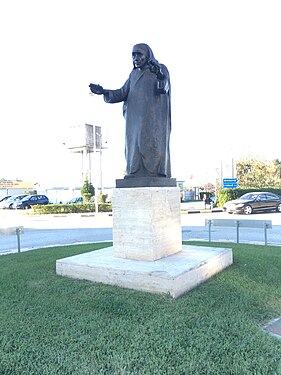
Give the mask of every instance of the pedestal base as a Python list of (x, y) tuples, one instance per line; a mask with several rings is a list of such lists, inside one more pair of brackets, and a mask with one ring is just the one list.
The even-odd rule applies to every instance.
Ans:
[(180, 202), (180, 192), (178, 187), (143, 187), (141, 188), (114, 188), (113, 193), (113, 256), (138, 260), (148, 260), (152, 261), (163, 258), (176, 253), (180, 251), (182, 242), (181, 233)]
[(202, 247), (190, 246), (183, 246), (183, 250), (176, 254), (152, 262), (148, 261), (117, 258), (113, 254), (112, 247), (99, 250), (58, 260), (56, 262), (56, 273), (60, 275), (80, 279), (88, 280), (156, 294), (169, 294), (174, 298), (179, 296), (195, 287), (209, 278), (232, 264), (232, 250), (225, 248)]

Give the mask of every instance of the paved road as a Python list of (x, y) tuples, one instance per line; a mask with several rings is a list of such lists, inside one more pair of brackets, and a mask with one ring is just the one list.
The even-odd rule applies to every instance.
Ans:
[[(217, 218), (221, 219), (250, 220), (272, 220), (272, 229), (267, 229), (267, 241), (268, 245), (272, 245), (281, 246), (281, 213), (265, 213), (267, 214), (260, 213), (249, 216), (243, 215), (230, 215), (221, 211), (220, 213), (202, 214), (187, 215), (189, 219), (186, 219), (182, 213), (182, 236), (183, 240), (201, 240), (208, 241), (209, 237), (209, 233), (208, 228), (205, 224), (205, 219), (213, 219)], [(239, 242), (242, 243), (264, 244), (265, 239), (264, 230), (261, 228), (256, 229), (250, 228), (239, 228)], [(236, 228), (216, 227), (211, 228), (211, 237), (212, 241), (225, 242), (236, 242)], [(194, 221), (192, 222), (191, 216), (194, 217)]]
[[(104, 241), (112, 241), (112, 218), (107, 214), (101, 214), (96, 217), (92, 215), (85, 216), (80, 214), (60, 215), (27, 215), (21, 211), (7, 210), (0, 211), (0, 227), (7, 227), (24, 226), (24, 233), (20, 238), (21, 247), (22, 251), (34, 249), (49, 246), (83, 243), (90, 243)], [(4, 253), (17, 251), (17, 237), (11, 236), (0, 236), (0, 253)]]
[[(65, 215), (27, 215), (21, 211), (7, 210), (0, 210), (0, 227), (19, 226), (24, 226), (24, 233), (21, 237), (21, 247), (22, 251), (49, 246), (106, 241), (112, 241), (112, 217), (107, 214), (100, 214), (96, 216), (75, 214)], [(201, 240), (208, 241), (209, 234), (208, 229), (205, 225), (205, 218), (237, 218), (242, 219), (249, 218), (242, 215), (231, 215), (221, 212), (219, 213), (182, 214), (182, 236), (183, 240)], [(255, 219), (272, 220), (273, 225), (273, 229), (268, 230), (268, 244), (277, 245), (281, 245), (281, 213), (270, 213), (268, 214), (261, 214), (251, 215), (250, 219)], [(264, 244), (264, 231), (261, 229), (248, 229), (240, 228), (240, 242), (255, 243)], [(236, 228), (212, 228), (211, 235), (213, 241), (225, 241), (236, 242)], [(8, 253), (17, 251), (17, 240), (16, 236), (0, 236), (0, 254)]]

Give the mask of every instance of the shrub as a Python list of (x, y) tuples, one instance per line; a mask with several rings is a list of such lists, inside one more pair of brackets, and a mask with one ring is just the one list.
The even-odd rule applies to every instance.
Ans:
[(95, 189), (91, 182), (90, 183), (87, 177), (81, 189), (81, 194), (83, 198), (83, 202), (90, 202), (91, 197), (95, 195)]
[[(78, 213), (82, 213), (95, 212), (95, 204), (93, 203), (85, 203), (81, 204), (55, 204), (41, 205), (37, 205), (32, 207), (33, 211), (33, 213), (38, 214), (59, 214)], [(107, 203), (99, 203), (98, 208), (99, 212), (111, 212), (112, 210), (112, 205)]]

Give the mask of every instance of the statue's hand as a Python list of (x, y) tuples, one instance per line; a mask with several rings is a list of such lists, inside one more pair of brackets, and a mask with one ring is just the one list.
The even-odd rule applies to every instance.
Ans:
[(97, 84), (93, 84), (91, 82), (89, 86), (91, 91), (91, 92), (95, 94), (100, 95), (104, 94), (104, 90), (103, 87)]
[(148, 62), (149, 67), (150, 71), (156, 75), (159, 80), (160, 78), (160, 80), (164, 78), (164, 75), (161, 70), (161, 66), (154, 61), (153, 62), (152, 60)]

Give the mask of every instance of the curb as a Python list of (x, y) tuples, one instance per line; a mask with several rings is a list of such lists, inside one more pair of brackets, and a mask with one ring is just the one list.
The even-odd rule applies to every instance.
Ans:
[(223, 212), (223, 209), (212, 209), (214, 210), (208, 209), (198, 210), (194, 210), (190, 209), (192, 210), (181, 210), (181, 214), (188, 214), (205, 213), (212, 213)]

